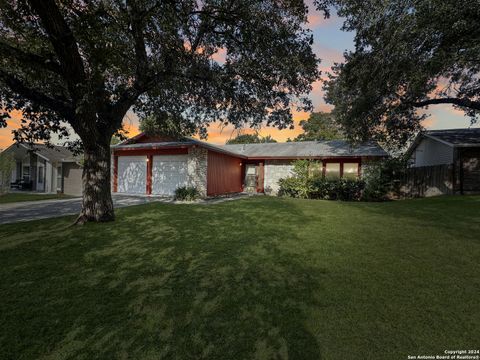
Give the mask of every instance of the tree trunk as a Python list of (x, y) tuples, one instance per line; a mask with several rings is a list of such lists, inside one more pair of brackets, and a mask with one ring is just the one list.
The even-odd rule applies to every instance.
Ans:
[(84, 162), (82, 179), (83, 183), (83, 194), (82, 209), (75, 223), (82, 224), (88, 221), (101, 222), (113, 221), (115, 217), (111, 192), (111, 173), (110, 175), (111, 158), (109, 141), (104, 140), (88, 145), (84, 144)]

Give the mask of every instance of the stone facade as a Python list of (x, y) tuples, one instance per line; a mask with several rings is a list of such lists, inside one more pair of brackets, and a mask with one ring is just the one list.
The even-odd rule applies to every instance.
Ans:
[(187, 162), (188, 174), (188, 182), (190, 186), (196, 187), (202, 197), (207, 197), (207, 168), (208, 150), (204, 148), (198, 147), (190, 147), (188, 151), (188, 158)]
[(292, 160), (265, 160), (264, 177), (264, 185), (265, 193), (271, 195), (277, 195), (279, 188), (278, 181), (282, 178), (292, 176), (292, 168), (293, 170)]

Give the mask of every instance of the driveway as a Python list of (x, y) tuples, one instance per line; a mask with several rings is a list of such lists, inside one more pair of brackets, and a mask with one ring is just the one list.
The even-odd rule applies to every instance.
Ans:
[[(14, 203), (0, 204), (0, 224), (12, 223), (40, 219), (50, 218), (80, 213), (81, 205), (81, 198), (74, 198), (63, 200), (46, 200)], [(143, 204), (156, 201), (172, 201), (167, 199), (139, 196), (113, 195), (114, 208)]]

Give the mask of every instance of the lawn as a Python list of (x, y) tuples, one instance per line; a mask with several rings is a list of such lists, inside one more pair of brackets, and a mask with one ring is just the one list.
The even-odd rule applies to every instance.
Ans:
[(67, 195), (61, 194), (43, 194), (21, 193), (7, 193), (5, 194), (0, 194), (0, 204), (9, 203), (19, 202), (32, 201), (44, 200), (55, 199), (67, 199), (72, 197)]
[(68, 227), (74, 217), (0, 226), (0, 350), (2, 359), (345, 359), (407, 359), (407, 355), (443, 354), (445, 349), (478, 349), (480, 328), (480, 196), (399, 201), (387, 203), (349, 203), (257, 197), (213, 205), (179, 205), (155, 203), (118, 210), (116, 223)]

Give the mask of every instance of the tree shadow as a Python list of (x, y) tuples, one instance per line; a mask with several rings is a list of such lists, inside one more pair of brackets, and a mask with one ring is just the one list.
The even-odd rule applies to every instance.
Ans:
[(121, 210), (115, 224), (89, 224), (82, 228), (72, 228), (62, 232), (51, 232), (50, 226), (37, 226), (36, 233), (44, 239), (19, 244), (0, 251), (0, 259), (4, 265), (1, 274), (2, 333), (0, 342), (5, 358), (86, 359), (100, 358), (144, 359), (321, 359), (321, 347), (308, 324), (309, 309), (316, 306), (315, 293), (322, 289), (322, 280), (325, 270), (307, 265), (301, 252), (292, 252), (281, 240), (300, 241), (290, 221), (300, 222), (302, 213), (293, 214), (288, 205), (278, 201), (239, 200), (233, 204), (219, 204), (214, 206), (153, 204)]

